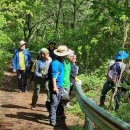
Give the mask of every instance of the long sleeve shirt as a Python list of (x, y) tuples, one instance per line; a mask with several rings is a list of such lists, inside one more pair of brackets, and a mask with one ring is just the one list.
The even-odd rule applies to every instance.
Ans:
[(52, 69), (51, 74), (52, 75), (52, 79), (56, 79), (56, 83), (58, 88), (63, 87), (64, 71), (64, 67), (63, 62), (62, 62), (58, 60), (54, 60), (53, 62), (52, 60), (52, 67), (51, 65)]
[(35, 77), (41, 77), (41, 78), (45, 76), (48, 72), (49, 67), (51, 62), (50, 60), (42, 61), (44, 60), (39, 60), (36, 62), (35, 73)]

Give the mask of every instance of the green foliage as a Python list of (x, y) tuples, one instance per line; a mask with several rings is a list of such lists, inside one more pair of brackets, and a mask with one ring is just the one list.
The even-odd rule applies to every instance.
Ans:
[(79, 117), (83, 118), (84, 116), (84, 115), (81, 110), (79, 105), (77, 101), (76, 103), (76, 99), (74, 99), (72, 107), (68, 108), (67, 111), (79, 116)]
[(3, 73), (7, 66), (7, 62), (10, 57), (11, 57), (10, 53), (4, 50), (0, 50), (0, 83), (2, 83), (3, 78), (4, 74), (5, 73)]
[(86, 93), (87, 92), (90, 90), (94, 90), (93, 91), (101, 88), (102, 87), (104, 82), (105, 82), (105, 76), (108, 63), (109, 62), (104, 62), (103, 65), (96, 69), (94, 70), (96, 71), (89, 73), (91, 74), (82, 74), (77, 77), (80, 79), (81, 79), (83, 84), (82, 87)]
[[(29, 0), (0, 0), (0, 43), (1, 55), (5, 52), (9, 52), (6, 50), (17, 48), (20, 40), (22, 39), (28, 42), (28, 48), (37, 52), (43, 47), (47, 47), (48, 40), (53, 39), (58, 44), (56, 45), (65, 44), (77, 53), (77, 63), (80, 69), (79, 70), (80, 75), (79, 78), (83, 80), (83, 88), (86, 93), (91, 97), (95, 97), (97, 93), (99, 94), (103, 84), (105, 81), (106, 68), (108, 63), (107, 60), (108, 59), (114, 58), (118, 50), (122, 49), (122, 43), (124, 35), (124, 23), (127, 23), (128, 27), (130, 24), (130, 1), (121, 0), (115, 0), (117, 1), (109, 0), (104, 1), (102, 0), (65, 0), (50, 1), (48, 0), (34, 0), (30, 2)], [(125, 45), (125, 49), (130, 53), (130, 33), (128, 29), (127, 45)], [(4, 62), (2, 61), (0, 69), (0, 75), (2, 75), (4, 67), (6, 60)]]
[[(35, 0), (31, 2), (20, 0), (22, 1), (5, 0), (1, 1), (0, 27), (2, 32), (0, 37), (5, 37), (5, 39), (0, 39), (10, 47), (11, 46), (14, 48), (18, 46), (19, 40), (24, 39), (29, 43), (29, 48), (38, 51), (42, 47), (47, 45), (48, 40), (52, 39), (58, 43), (56, 44), (65, 44), (75, 51), (78, 57), (78, 64), (80, 68), (80, 73), (90, 73), (100, 67), (105, 60), (112, 57), (121, 48), (121, 44), (123, 39), (123, 33), (124, 21), (130, 22), (129, 21), (130, 12), (128, 7), (129, 3), (122, 2), (108, 1), (100, 1), (92, 0), (85, 1), (79, 0), (73, 1), (65, 0), (53, 1), (39, 0)], [(126, 49), (129, 50), (129, 48), (127, 45)]]
[(79, 125), (75, 126), (68, 126), (68, 130), (84, 130), (86, 129), (82, 127), (84, 126), (80, 126)]
[(129, 113), (130, 107), (130, 103), (125, 103), (121, 104), (120, 108), (117, 112), (113, 113), (119, 118), (128, 123), (130, 123), (130, 111)]
[(0, 30), (3, 26), (4, 28), (5, 23), (6, 25), (6, 20), (4, 16), (5, 15), (0, 14)]

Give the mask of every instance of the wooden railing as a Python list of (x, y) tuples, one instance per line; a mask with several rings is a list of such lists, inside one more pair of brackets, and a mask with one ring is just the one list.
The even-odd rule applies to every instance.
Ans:
[(120, 119), (113, 116), (102, 108), (96, 105), (92, 100), (87, 97), (86, 97), (81, 88), (81, 84), (80, 82), (76, 82), (75, 87), (76, 85), (75, 90), (75, 92), (76, 98), (79, 104), (82, 111), (85, 115), (85, 123), (84, 125), (86, 130), (93, 130), (93, 126), (95, 126), (92, 124), (95, 124), (99, 129), (104, 130), (130, 130), (130, 124), (127, 123), (121, 120)]

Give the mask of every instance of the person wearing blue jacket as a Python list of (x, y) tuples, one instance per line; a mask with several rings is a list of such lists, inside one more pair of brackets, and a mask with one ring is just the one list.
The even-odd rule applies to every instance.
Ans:
[(18, 84), (19, 88), (19, 92), (26, 92), (27, 90), (27, 74), (26, 74), (29, 64), (30, 61), (31, 63), (32, 59), (30, 53), (26, 48), (26, 42), (22, 40), (21, 40), (19, 44), (19, 48), (15, 50), (13, 58), (12, 63), (13, 72), (16, 72), (17, 74)]
[(63, 61), (66, 56), (70, 53), (70, 48), (69, 50), (66, 46), (62, 45), (60, 46), (56, 49), (54, 50), (54, 54), (55, 54), (57, 58), (53, 61), (52, 62), (50, 68), (51, 66), (51, 78), (49, 88), (50, 86), (50, 117), (49, 115), (50, 119), (50, 125), (53, 126), (57, 126), (56, 118), (57, 116), (57, 109), (60, 103), (62, 92), (63, 87), (64, 71), (64, 66)]

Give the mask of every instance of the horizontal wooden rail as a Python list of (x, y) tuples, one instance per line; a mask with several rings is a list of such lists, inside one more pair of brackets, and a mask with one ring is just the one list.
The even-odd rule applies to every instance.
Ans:
[(85, 115), (85, 126), (86, 130), (93, 130), (93, 123), (97, 126), (102, 130), (130, 130), (130, 124), (127, 123), (121, 120), (120, 119), (113, 116), (102, 108), (98, 106), (90, 99), (86, 96), (85, 95), (82, 90), (81, 88), (81, 84), (80, 82), (76, 82), (75, 87), (76, 85), (75, 90), (75, 92), (76, 98), (79, 104), (82, 111)]

